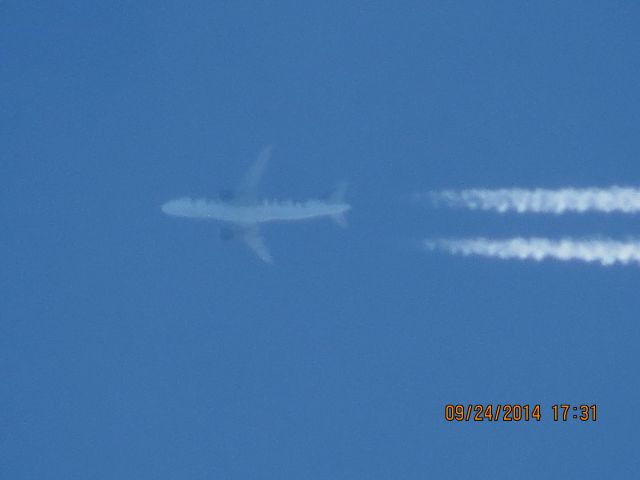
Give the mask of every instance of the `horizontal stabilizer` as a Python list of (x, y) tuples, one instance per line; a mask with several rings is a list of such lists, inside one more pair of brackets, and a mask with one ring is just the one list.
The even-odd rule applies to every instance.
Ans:
[(348, 223), (344, 214), (344, 213), (341, 212), (330, 216), (331, 219), (339, 226), (345, 229), (348, 225)]

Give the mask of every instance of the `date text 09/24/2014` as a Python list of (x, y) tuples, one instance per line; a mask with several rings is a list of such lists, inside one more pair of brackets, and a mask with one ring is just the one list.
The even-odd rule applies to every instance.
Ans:
[(500, 422), (540, 421), (544, 418), (549, 418), (556, 422), (585, 422), (597, 420), (597, 404), (553, 404), (546, 416), (540, 404), (446, 404), (444, 411), (445, 420), (449, 422), (466, 422), (470, 421), (477, 422), (487, 421), (492, 422)]

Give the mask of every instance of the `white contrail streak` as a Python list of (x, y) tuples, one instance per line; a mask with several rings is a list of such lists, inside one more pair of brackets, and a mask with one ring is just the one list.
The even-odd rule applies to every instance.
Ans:
[(569, 238), (554, 240), (543, 238), (526, 238), (519, 237), (501, 240), (495, 240), (484, 238), (462, 239), (447, 239), (425, 240), (424, 247), (428, 250), (442, 250), (452, 254), (457, 254), (466, 256), (475, 255), (505, 259), (518, 259), (523, 260), (530, 259), (538, 261), (548, 258), (564, 261), (570, 261), (575, 260), (587, 262), (597, 262), (605, 266), (617, 264), (640, 264), (640, 241), (617, 241), (609, 239), (593, 240), (577, 240)]
[(473, 210), (488, 210), (502, 213), (513, 211), (520, 213), (548, 213), (561, 214), (569, 212), (583, 213), (588, 212), (597, 212), (610, 213), (614, 212), (629, 213), (640, 213), (640, 188), (612, 186), (608, 188), (565, 188), (553, 190), (549, 189), (483, 189), (449, 190), (434, 192), (424, 195), (418, 195), (419, 198), (427, 197), (437, 204), (443, 204), (454, 207), (462, 207)]

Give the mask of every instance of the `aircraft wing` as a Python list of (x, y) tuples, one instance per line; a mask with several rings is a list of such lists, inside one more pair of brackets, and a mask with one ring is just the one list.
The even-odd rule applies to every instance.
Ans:
[(269, 264), (273, 262), (273, 260), (269, 251), (264, 242), (264, 240), (258, 227), (256, 226), (252, 226), (241, 231), (240, 237), (245, 243), (260, 259)]
[(272, 151), (273, 146), (268, 146), (263, 148), (258, 157), (247, 173), (238, 187), (236, 193), (237, 197), (244, 201), (250, 202), (257, 200), (257, 188), (265, 170)]

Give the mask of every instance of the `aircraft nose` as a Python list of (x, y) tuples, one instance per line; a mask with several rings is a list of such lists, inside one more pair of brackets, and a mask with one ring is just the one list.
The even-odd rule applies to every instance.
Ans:
[(162, 212), (168, 215), (171, 215), (175, 213), (175, 201), (171, 201), (164, 203), (161, 207)]

